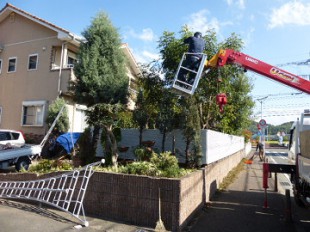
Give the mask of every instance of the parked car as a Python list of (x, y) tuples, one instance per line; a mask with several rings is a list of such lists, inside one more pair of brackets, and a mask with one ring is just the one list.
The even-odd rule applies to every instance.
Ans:
[(12, 130), (0, 129), (0, 145), (4, 146), (21, 147), (25, 145), (25, 140), (23, 135), (22, 132), (14, 130)]

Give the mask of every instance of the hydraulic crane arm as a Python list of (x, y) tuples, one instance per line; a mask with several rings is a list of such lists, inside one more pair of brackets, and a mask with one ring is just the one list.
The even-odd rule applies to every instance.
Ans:
[(221, 50), (208, 61), (205, 62), (205, 66), (208, 68), (213, 67), (220, 67), (229, 64), (235, 64), (239, 65), (248, 70), (253, 71), (267, 77), (304, 92), (310, 94), (310, 81), (309, 81), (298, 76), (276, 67), (259, 60), (243, 53), (230, 49)]

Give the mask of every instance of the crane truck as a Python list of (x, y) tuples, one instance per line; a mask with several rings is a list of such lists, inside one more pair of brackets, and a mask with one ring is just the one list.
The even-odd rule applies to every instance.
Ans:
[[(192, 69), (185, 65), (186, 56), (193, 54), (188, 53), (184, 53), (179, 65), (172, 85), (173, 89), (182, 95), (193, 95), (198, 85), (199, 81), (203, 75), (208, 73), (213, 68), (220, 68), (226, 65), (237, 65), (247, 70), (249, 70), (286, 85), (292, 87), (305, 93), (310, 94), (310, 81), (272, 65), (266, 63), (260, 60), (238, 51), (231, 49), (222, 49), (209, 60), (205, 54), (200, 54), (201, 57), (198, 69)], [(294, 195), (297, 202), (309, 205), (310, 193), (310, 125), (306, 125), (306, 118), (310, 118), (310, 110), (302, 114), (301, 120), (297, 122), (295, 130), (292, 130), (291, 143), (294, 143), (294, 149), (296, 156), (294, 156), (295, 164), (291, 166), (275, 165), (271, 165), (271, 169), (275, 172), (283, 172), (290, 173), (292, 177)], [(227, 97), (225, 93), (220, 93), (216, 96), (216, 100), (221, 112), (223, 112), (223, 107), (227, 102)], [(185, 77), (180, 78), (179, 74), (181, 70), (184, 74), (184, 69), (191, 77), (195, 76), (194, 82), (187, 82)]]

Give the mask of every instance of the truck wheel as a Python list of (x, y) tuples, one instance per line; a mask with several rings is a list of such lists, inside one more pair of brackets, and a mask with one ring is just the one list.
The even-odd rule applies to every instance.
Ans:
[(300, 207), (304, 207), (304, 205), (300, 198), (300, 196), (301, 195), (298, 194), (294, 195), (294, 199), (296, 204)]
[(28, 158), (23, 158), (19, 159), (17, 163), (16, 162), (15, 167), (18, 172), (22, 170), (22, 169), (27, 170), (29, 169), (30, 161)]
[(300, 188), (299, 186), (295, 186), (293, 187), (294, 191), (294, 199), (296, 204), (300, 207), (305, 207), (305, 206), (302, 200), (301, 199), (302, 196), (301, 196), (299, 188)]

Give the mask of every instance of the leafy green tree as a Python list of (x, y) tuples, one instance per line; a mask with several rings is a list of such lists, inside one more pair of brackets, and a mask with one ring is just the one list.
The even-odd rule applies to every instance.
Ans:
[[(177, 116), (180, 110), (177, 104), (177, 97), (170, 90), (166, 88), (166, 81), (161, 78), (160, 71), (156, 67), (156, 63), (155, 65), (151, 64), (150, 66), (141, 66), (142, 72), (142, 77), (139, 82), (140, 89), (136, 106), (135, 113), (134, 111), (135, 120), (139, 120), (140, 130), (140, 142), (142, 138), (142, 132), (144, 128), (153, 128), (155, 127), (159, 129), (163, 136), (162, 139), (162, 151), (164, 151), (165, 144), (166, 138), (167, 133), (175, 129), (178, 121), (175, 117)], [(155, 122), (155, 126), (153, 125)]]
[(163, 136), (162, 139), (162, 152), (166, 151), (165, 150), (166, 135), (174, 129), (175, 129), (177, 123), (176, 119), (178, 112), (176, 105), (176, 99), (175, 95), (171, 93), (168, 89), (163, 89), (162, 93), (162, 97), (159, 103), (159, 107), (160, 106), (156, 121), (157, 127), (160, 131)]
[(144, 97), (143, 93), (144, 94), (142, 89), (140, 89), (137, 96), (137, 99), (134, 111), (133, 112), (133, 120), (138, 124), (139, 132), (139, 146), (142, 146), (142, 138), (143, 130), (145, 129), (150, 116), (149, 115)]
[[(190, 97), (186, 98), (179, 98), (180, 101), (177, 104), (183, 108), (181, 115), (178, 116), (181, 118), (180, 122), (184, 123), (180, 125), (183, 130), (183, 134), (185, 138), (186, 142), (185, 155), (186, 159), (186, 163), (188, 166), (192, 163), (197, 162), (195, 165), (199, 163), (197, 157), (201, 156), (200, 139), (200, 120), (197, 114), (197, 106), (191, 104), (196, 101)], [(164, 32), (164, 35), (160, 38), (159, 45), (160, 51), (162, 55), (163, 59), (163, 66), (168, 84), (173, 79), (177, 68), (183, 53), (187, 51), (187, 47), (183, 43), (183, 39), (191, 35), (191, 33), (188, 28), (184, 27), (181, 33), (182, 39), (176, 39), (174, 33)], [(189, 162), (191, 158), (193, 162)], [(191, 148), (194, 150), (191, 153)]]
[[(219, 91), (227, 94), (228, 99), (228, 103), (225, 107), (225, 111), (224, 114), (217, 114), (216, 120), (221, 122), (217, 124), (217, 130), (230, 134), (243, 135), (242, 131), (250, 125), (250, 117), (254, 103), (252, 99), (249, 95), (252, 88), (251, 80), (245, 75), (245, 71), (242, 67), (235, 65), (228, 65), (218, 69), (216, 74), (222, 81), (219, 85)], [(232, 35), (219, 45), (219, 48), (224, 49), (228, 48), (233, 49), (238, 51), (242, 49), (243, 44), (241, 40), (237, 35), (233, 33)]]
[[(199, 112), (200, 127), (204, 129), (212, 129), (229, 133), (240, 135), (242, 134), (242, 129), (246, 128), (249, 123), (249, 119), (253, 105), (253, 101), (248, 95), (252, 87), (251, 82), (245, 75), (243, 69), (235, 65), (227, 65), (227, 66), (210, 70), (208, 74), (202, 77), (194, 95)], [(182, 43), (185, 38), (193, 34), (187, 27), (183, 27), (180, 33), (180, 39), (176, 38), (175, 34), (170, 32), (164, 32), (159, 42), (159, 46), (163, 59), (163, 67), (166, 72), (166, 78), (171, 81), (173, 79), (180, 60), (184, 51), (187, 51), (187, 46)], [(234, 33), (222, 43), (218, 43), (215, 31), (213, 30), (206, 31), (204, 37), (206, 44), (206, 50), (203, 52), (208, 55), (209, 59), (221, 49), (227, 49), (242, 50), (242, 40)], [(221, 92), (228, 94), (228, 103), (225, 107), (225, 113), (221, 114), (216, 103), (216, 95)]]
[[(82, 34), (85, 38), (85, 42), (81, 44), (78, 55), (78, 61), (74, 69), (77, 80), (74, 86), (75, 95), (75, 99), (78, 103), (87, 105), (89, 107), (95, 106), (89, 116), (94, 128), (91, 146), (96, 147), (99, 136), (99, 132), (100, 126), (103, 126), (107, 135), (106, 139), (110, 142), (116, 143), (111, 127), (113, 124), (106, 123), (92, 114), (98, 110), (104, 115), (112, 104), (127, 104), (128, 96), (128, 78), (126, 74), (126, 61), (125, 56), (121, 49), (121, 40), (118, 32), (111, 22), (107, 15), (103, 12), (99, 12), (92, 22), (92, 23)], [(113, 160), (113, 165), (117, 154), (116, 144), (114, 144), (105, 152), (109, 153), (112, 152)], [(116, 115), (108, 113), (107, 116)], [(96, 123), (94, 119), (100, 120)]]
[(160, 78), (158, 72), (154, 71), (151, 65), (141, 65), (142, 76), (138, 81), (139, 90), (135, 107), (133, 114), (133, 120), (138, 124), (139, 130), (139, 146), (141, 146), (143, 137), (142, 139), (143, 130), (147, 128), (155, 128), (155, 124), (159, 109), (159, 103), (162, 95), (162, 91), (164, 86), (163, 82)]
[(118, 118), (119, 118), (118, 125), (116, 125), (120, 128), (136, 128), (138, 126), (133, 120), (133, 111), (123, 111), (119, 113)]
[(196, 99), (194, 97), (190, 97), (187, 99), (182, 99), (184, 100), (183, 104), (182, 117), (184, 123), (182, 125), (181, 129), (183, 129), (183, 133), (185, 140), (185, 162), (187, 167), (198, 166), (200, 165), (202, 153), (201, 148), (201, 135), (200, 137), (201, 130), (199, 122), (198, 104), (195, 103)]
[[(235, 65), (229, 65), (221, 68), (214, 68), (210, 69), (207, 75), (203, 75), (193, 97), (181, 98), (180, 104), (183, 108), (183, 133), (186, 140), (186, 162), (188, 163), (193, 160), (198, 165), (201, 153), (200, 142), (200, 129), (210, 129), (238, 135), (242, 135), (243, 129), (245, 129), (249, 123), (249, 119), (253, 105), (253, 101), (248, 95), (252, 88), (251, 82), (245, 75), (243, 69)], [(193, 34), (186, 25), (181, 29), (180, 38), (176, 38), (175, 33), (165, 31), (159, 41), (159, 47), (163, 60), (162, 64), (167, 82), (172, 82), (183, 53), (187, 51), (187, 46), (182, 41)], [(242, 40), (234, 33), (228, 38), (221, 43), (218, 43), (216, 34), (214, 30), (209, 30), (204, 33), (204, 38), (206, 42), (206, 47), (204, 52), (210, 59), (221, 49), (227, 49), (242, 50)], [(220, 93), (226, 93), (228, 97), (228, 103), (225, 107), (225, 113), (221, 114), (218, 106), (216, 102), (216, 96)]]
[(58, 114), (64, 105), (64, 107), (63, 112), (57, 121), (55, 126), (53, 130), (53, 134), (56, 135), (66, 132), (69, 130), (69, 123), (68, 112), (66, 106), (66, 101), (62, 98), (56, 98), (56, 99), (53, 103), (49, 105), (47, 119), (46, 117), (46, 122), (49, 127), (52, 125)]

